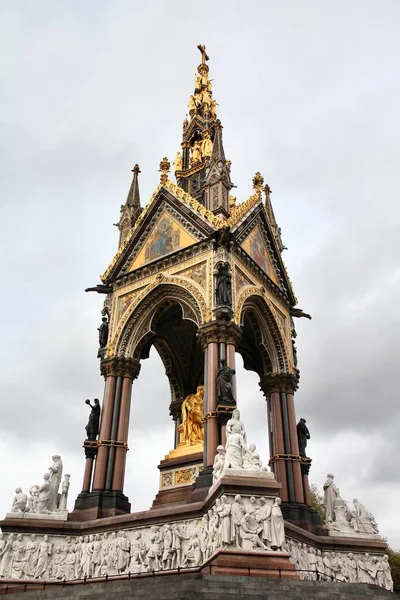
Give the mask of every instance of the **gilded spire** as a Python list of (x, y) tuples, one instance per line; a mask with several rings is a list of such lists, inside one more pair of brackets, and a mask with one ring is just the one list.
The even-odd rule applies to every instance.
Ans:
[(217, 103), (212, 97), (212, 80), (210, 80), (208, 75), (209, 71), (209, 67), (206, 63), (209, 59), (204, 46), (200, 44), (197, 46), (201, 53), (201, 62), (198, 66), (197, 70), (197, 74), (195, 78), (195, 86), (194, 93), (190, 96), (188, 105), (189, 109), (189, 114), (192, 119), (197, 115), (204, 119), (211, 120), (216, 118), (216, 111)]
[(136, 164), (132, 170), (133, 174), (133, 178), (125, 204), (121, 206), (121, 213), (119, 221), (117, 225), (120, 231), (120, 237), (119, 246), (123, 243), (130, 230), (135, 224), (142, 211), (140, 203), (140, 197), (138, 179), (138, 175), (140, 171), (138, 164)]

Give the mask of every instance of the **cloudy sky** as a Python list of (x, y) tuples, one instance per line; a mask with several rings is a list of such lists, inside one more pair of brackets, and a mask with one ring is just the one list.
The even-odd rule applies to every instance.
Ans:
[[(142, 204), (146, 203), (159, 181), (158, 165), (163, 155), (173, 158), (180, 145), (181, 126), (199, 58), (197, 43), (206, 43), (224, 137), (239, 202), (251, 195), (251, 177), (259, 169), (272, 188), (275, 213), (288, 249), (284, 255), (301, 307), (313, 315), (313, 321), (296, 321), (301, 384), (297, 396), (297, 416), (306, 417), (312, 437), (307, 450), (314, 460), (310, 479), (321, 487), (327, 472), (333, 472), (345, 499), (359, 498), (376, 516), (382, 532), (394, 547), (400, 548), (400, 438), (399, 370), (400, 269), (399, 146), (400, 132), (400, 3), (394, 0), (293, 0), (170, 2), (20, 0), (16, 2), (0, 1), (0, 186), (1, 299), (0, 472), (0, 515), (10, 508), (15, 487), (40, 483), (54, 451), (63, 455), (65, 471), (71, 473), (70, 509), (81, 485), (84, 459), (82, 448), (88, 411), (83, 399), (103, 396), (97, 357), (97, 334), (103, 297), (84, 293), (84, 287), (96, 284), (117, 249), (116, 221), (130, 185), (132, 164), (139, 162)], [(160, 359), (153, 350), (134, 386), (126, 488), (134, 510), (149, 508), (158, 488), (157, 464), (173, 445), (172, 423), (168, 415), (169, 389)], [(239, 404), (249, 433), (267, 462), (265, 406), (254, 374), (245, 372), (238, 357)]]

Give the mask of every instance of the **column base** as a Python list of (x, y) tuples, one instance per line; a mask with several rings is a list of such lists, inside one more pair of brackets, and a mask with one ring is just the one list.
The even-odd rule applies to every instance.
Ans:
[(282, 502), (281, 507), (284, 519), (297, 525), (302, 528), (317, 533), (315, 532), (324, 526), (317, 512), (311, 507), (304, 504), (298, 503)]
[(98, 519), (130, 513), (131, 505), (128, 498), (122, 492), (116, 491), (94, 491), (86, 493), (81, 491), (76, 500), (74, 510), (68, 515), (68, 520), (79, 521), (84, 521)]

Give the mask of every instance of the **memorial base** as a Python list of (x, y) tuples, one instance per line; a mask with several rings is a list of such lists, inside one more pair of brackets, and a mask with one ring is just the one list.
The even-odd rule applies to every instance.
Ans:
[(130, 513), (131, 505), (128, 498), (122, 493), (117, 491), (95, 491), (87, 493), (83, 492), (79, 494), (76, 500), (74, 509), (68, 516), (68, 521), (85, 521), (121, 515)]

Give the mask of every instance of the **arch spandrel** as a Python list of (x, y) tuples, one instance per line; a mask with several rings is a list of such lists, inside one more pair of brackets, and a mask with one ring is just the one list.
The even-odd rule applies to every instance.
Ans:
[[(258, 372), (260, 376), (272, 373), (293, 373), (295, 369), (293, 363), (292, 349), (282, 325), (277, 317), (276, 310), (272, 303), (266, 295), (261, 286), (248, 286), (237, 299), (234, 321), (241, 326), (244, 331), (250, 327), (257, 348), (258, 356), (256, 365), (245, 367)], [(244, 340), (238, 351), (245, 354)]]

